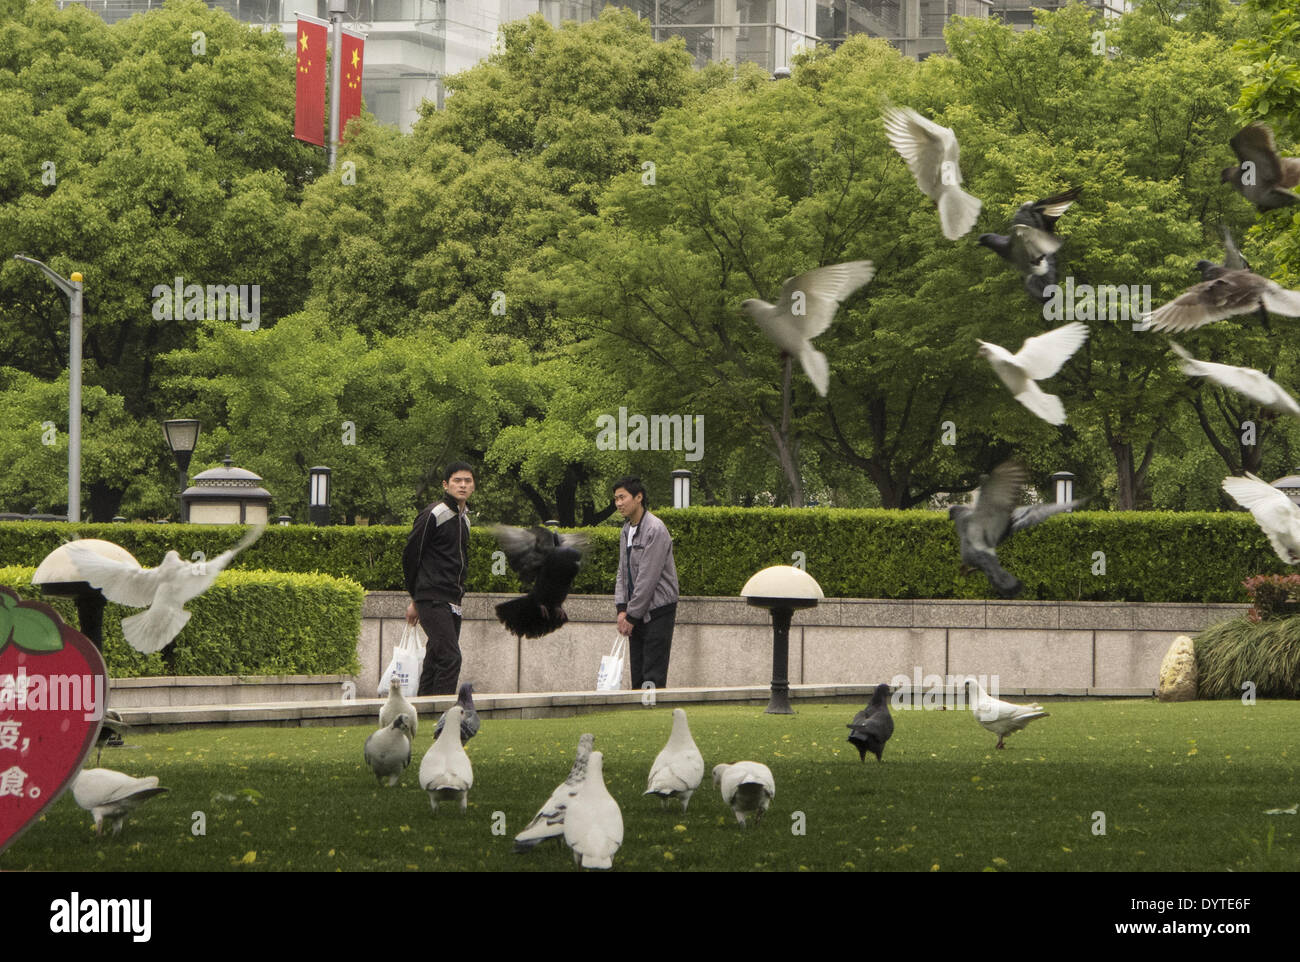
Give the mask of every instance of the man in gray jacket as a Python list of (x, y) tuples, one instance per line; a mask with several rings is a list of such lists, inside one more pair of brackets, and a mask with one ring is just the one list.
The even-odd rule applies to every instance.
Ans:
[(657, 688), (667, 687), (667, 675), (678, 593), (678, 583), (670, 535), (665, 525), (647, 510), (645, 489), (639, 478), (628, 477), (616, 482), (613, 489), (615, 507), (626, 519), (619, 538), (619, 563), (615, 593), (618, 632), (628, 638), (632, 687), (638, 689), (647, 681)]

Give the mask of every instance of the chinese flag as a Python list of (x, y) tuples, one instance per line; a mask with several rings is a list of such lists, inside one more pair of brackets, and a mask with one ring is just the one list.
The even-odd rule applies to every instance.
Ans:
[(300, 16), (297, 21), (295, 138), (320, 146), (325, 145), (325, 101), (328, 25), (325, 21)]
[(343, 29), (341, 44), (341, 79), (339, 115), (339, 134), (342, 141), (349, 120), (360, 115), (362, 99), (362, 79), (364, 44), (364, 37)]

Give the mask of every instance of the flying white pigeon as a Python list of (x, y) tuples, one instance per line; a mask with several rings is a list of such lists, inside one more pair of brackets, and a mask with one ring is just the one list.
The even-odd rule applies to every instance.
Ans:
[(423, 757), (419, 773), (419, 785), (429, 793), (432, 810), (436, 814), (439, 801), (458, 801), (462, 813), (467, 809), (467, 794), (473, 783), (473, 775), (470, 761), (461, 744), (460, 727), (463, 711), (459, 706), (453, 706), (444, 714), (447, 721), (442, 733)]
[(169, 790), (158, 786), (159, 779), (155, 776), (137, 778), (109, 769), (96, 768), (82, 771), (73, 784), (73, 797), (80, 807), (92, 813), (97, 836), (103, 834), (103, 823), (105, 819), (113, 820), (113, 835), (120, 833), (127, 817), (132, 810), (151, 798)]
[(1300, 510), (1283, 492), (1247, 471), (1244, 477), (1228, 477), (1223, 480), (1222, 487), (1238, 504), (1250, 511), (1259, 526), (1266, 535), (1278, 556), (1289, 565), (1300, 563)]
[(1004, 738), (1006, 734), (1024, 729), (1031, 720), (1049, 716), (1040, 705), (1019, 705), (992, 698), (983, 689), (977, 680), (972, 678), (967, 680), (966, 685), (969, 703), (975, 718), (983, 727), (999, 736), (996, 748), (1005, 749)]
[(1181, 346), (1171, 341), (1169, 346), (1182, 360), (1180, 364), (1182, 371), (1191, 376), (1201, 376), (1275, 412), (1300, 416), (1300, 404), (1264, 373), (1250, 368), (1196, 360)]
[(525, 828), (515, 837), (514, 852), (519, 853), (528, 851), (548, 837), (563, 841), (565, 815), (569, 804), (586, 778), (595, 735), (586, 732), (580, 738), (575, 760), (567, 779), (559, 785)]
[(148, 607), (148, 611), (124, 618), (121, 623), (124, 638), (135, 650), (147, 654), (158, 651), (170, 644), (192, 616), (183, 606), (206, 591), (239, 553), (256, 542), (266, 526), (258, 524), (232, 548), (213, 559), (197, 562), (183, 561), (176, 551), (168, 551), (161, 564), (154, 569), (145, 569), (107, 559), (72, 540), (65, 546), (68, 555), (86, 581), (100, 590), (109, 601), (133, 607)]
[(906, 162), (921, 191), (937, 204), (944, 236), (950, 240), (958, 239), (970, 231), (978, 217), (982, 206), (981, 201), (960, 189), (963, 179), (958, 165), (959, 147), (953, 131), (929, 120), (909, 108), (889, 107), (883, 113), (886, 133), (891, 144)]
[(621, 846), (624, 833), (623, 820), (617, 803), (607, 790), (603, 780), (603, 754), (594, 750), (589, 757), (586, 776), (575, 795), (569, 799), (564, 821), (564, 839), (574, 853), (575, 862), (583, 868), (612, 869), (614, 855)]
[(1026, 339), (1018, 353), (1014, 355), (998, 345), (980, 340), (979, 356), (987, 358), (998, 376), (1020, 402), (1033, 413), (1053, 425), (1064, 425), (1067, 417), (1059, 397), (1044, 393), (1035, 382), (1055, 375), (1065, 363), (1087, 340), (1089, 333), (1088, 327), (1080, 322), (1073, 322), (1048, 332)]
[(720, 788), (723, 800), (731, 807), (740, 825), (748, 827), (750, 817), (756, 825), (776, 794), (774, 776), (765, 764), (749, 761), (741, 761), (733, 764), (719, 764), (713, 768), (713, 784)]
[(774, 305), (760, 299), (746, 299), (741, 306), (765, 335), (786, 354), (796, 356), (820, 396), (826, 396), (829, 385), (829, 366), (825, 355), (812, 347), (811, 340), (828, 329), (841, 303), (873, 278), (875, 271), (872, 261), (863, 260), (842, 263), (812, 270), (785, 280), (778, 304)]
[(411, 755), (411, 733), (407, 716), (398, 714), (388, 727), (381, 728), (369, 736), (364, 744), (363, 753), (366, 762), (379, 781), (391, 787), (397, 784), (403, 771), (409, 766)]
[(401, 681), (395, 677), (390, 681), (389, 698), (380, 710), (379, 723), (382, 728), (389, 728), (399, 716), (405, 717), (407, 721), (408, 736), (413, 739), (418, 730), (418, 713), (415, 707), (404, 698), (401, 691)]
[(658, 795), (661, 800), (661, 807), (666, 807), (670, 798), (680, 798), (683, 812), (687, 810), (689, 800), (701, 783), (704, 770), (703, 758), (690, 733), (685, 711), (680, 708), (674, 708), (672, 730), (668, 742), (655, 759), (649, 774), (645, 795)]

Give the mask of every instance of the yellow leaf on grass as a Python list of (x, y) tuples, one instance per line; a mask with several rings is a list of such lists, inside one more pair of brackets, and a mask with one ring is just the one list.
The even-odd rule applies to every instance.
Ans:
[(257, 854), (256, 851), (249, 851), (240, 860), (241, 864), (255, 864)]

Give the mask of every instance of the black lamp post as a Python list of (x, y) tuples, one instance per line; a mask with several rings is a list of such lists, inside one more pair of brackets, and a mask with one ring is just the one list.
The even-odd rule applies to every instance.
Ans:
[(818, 583), (806, 572), (792, 566), (779, 565), (764, 569), (752, 576), (742, 589), (741, 594), (749, 605), (767, 608), (771, 613), (774, 635), (773, 658), (773, 672), (770, 701), (765, 713), (780, 714), (795, 714), (789, 700), (788, 665), (789, 631), (794, 610), (814, 607), (824, 595)]
[(310, 523), (319, 526), (324, 526), (330, 524), (330, 483), (331, 469), (323, 466), (315, 466), (310, 469)]
[(188, 484), (188, 469), (196, 444), (200, 429), (200, 421), (192, 419), (174, 419), (163, 422), (166, 439), (178, 467), (179, 479), (180, 521), (188, 521), (188, 509), (182, 496)]

